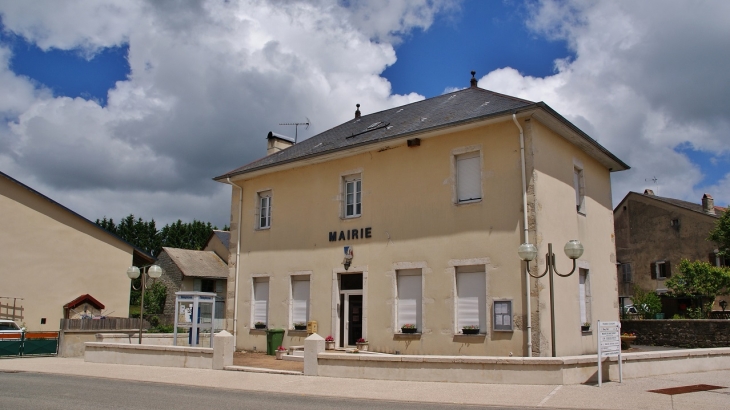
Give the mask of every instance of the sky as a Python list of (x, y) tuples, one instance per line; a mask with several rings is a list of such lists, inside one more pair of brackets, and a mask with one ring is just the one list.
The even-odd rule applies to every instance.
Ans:
[(0, 0), (0, 170), (91, 220), (104, 217), (118, 220), (129, 214), (163, 225), (180, 219), (209, 221), (220, 228), (229, 223), (231, 187), (211, 179), (265, 155), (267, 132), (294, 135), (293, 127), (278, 124), (310, 120), (310, 128), (298, 128), (299, 139), (308, 138), (350, 119), (358, 102), (364, 115), (469, 86), (470, 71), (476, 70), (479, 87), (534, 101), (545, 102), (633, 168), (612, 174), (612, 194), (614, 206), (629, 192), (651, 188), (659, 195), (699, 203), (704, 192), (712, 194), (718, 206), (730, 203), (730, 113), (724, 101), (730, 90), (730, 2), (718, 0), (696, 1), (563, 1), (374, 0), (248, 1), (38, 0), (31, 2)]

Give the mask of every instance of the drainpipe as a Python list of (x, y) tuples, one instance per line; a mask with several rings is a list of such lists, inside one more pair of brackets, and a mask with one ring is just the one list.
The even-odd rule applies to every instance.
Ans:
[(237, 229), (238, 234), (236, 256), (235, 288), (234, 292), (234, 319), (233, 326), (234, 348), (236, 343), (237, 329), (238, 303), (239, 299), (238, 295), (239, 285), (240, 259), (241, 239), (242, 204), (242, 195), (243, 191), (242, 187), (231, 182), (230, 178), (227, 178), (227, 183), (238, 188), (239, 190), (239, 211)]
[[(512, 117), (514, 124), (518, 127), (520, 134), (520, 146), (521, 166), (522, 188), (523, 217), (524, 239), (524, 243), (529, 243), (528, 216), (527, 212), (526, 173), (525, 156), (524, 137), (523, 130), (518, 121), (514, 112)], [(527, 271), (525, 271), (526, 291), (526, 308), (527, 312), (526, 316), (527, 332), (527, 357), (532, 357), (531, 310), (530, 276)], [(522, 263), (520, 261), (520, 267), (522, 267)]]

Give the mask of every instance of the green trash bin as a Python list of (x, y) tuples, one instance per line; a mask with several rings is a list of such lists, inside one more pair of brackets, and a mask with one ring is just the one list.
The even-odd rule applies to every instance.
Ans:
[(267, 329), (266, 334), (267, 332), (267, 355), (275, 355), (278, 347), (282, 345), (285, 329)]

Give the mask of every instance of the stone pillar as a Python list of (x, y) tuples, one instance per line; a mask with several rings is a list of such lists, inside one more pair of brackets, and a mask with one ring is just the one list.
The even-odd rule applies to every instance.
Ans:
[(318, 354), (325, 351), (325, 339), (315, 333), (305, 339), (304, 344), (304, 374), (308, 376), (318, 376)]
[(223, 370), (225, 366), (231, 366), (233, 362), (234, 345), (233, 336), (228, 332), (224, 330), (223, 331), (216, 333), (213, 338), (213, 355), (212, 368), (215, 370)]

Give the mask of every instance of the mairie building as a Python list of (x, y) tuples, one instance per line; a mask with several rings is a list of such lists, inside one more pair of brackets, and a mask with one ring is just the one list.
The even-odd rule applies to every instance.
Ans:
[(522, 242), (536, 245), (539, 257), (529, 265), (535, 276), (544, 272), (548, 243), (554, 246), (556, 270), (565, 275), (574, 265), (561, 251), (568, 240), (579, 240), (585, 248), (571, 277), (554, 277), (555, 345), (557, 356), (595, 353), (597, 344), (596, 320), (618, 321), (618, 299), (610, 173), (630, 168), (623, 162), (543, 102), (536, 103), (478, 88), (474, 77), (469, 88), (368, 115), (361, 114), (359, 104), (353, 119), (296, 144), (290, 138), (269, 132), (267, 156), (215, 178), (232, 186), (230, 251), (226, 319), (237, 349), (265, 350), (267, 329), (284, 328), (284, 346), (302, 345), (307, 332), (295, 328), (316, 321), (318, 335), (334, 337), (337, 348), (353, 347), (360, 338), (368, 341), (370, 351), (404, 354), (517, 356), (548, 356), (552, 353), (549, 278), (529, 279), (517, 251)]

